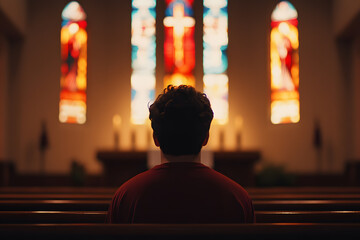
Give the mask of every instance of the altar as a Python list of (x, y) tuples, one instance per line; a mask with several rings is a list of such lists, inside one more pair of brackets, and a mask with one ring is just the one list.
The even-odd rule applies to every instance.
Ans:
[[(97, 152), (97, 158), (102, 164), (106, 183), (110, 186), (119, 186), (127, 180), (136, 175), (148, 169), (157, 164), (160, 164), (160, 151), (131, 151), (109, 150), (101, 150)], [(204, 154), (207, 158), (211, 158), (211, 161), (207, 160), (204, 164), (214, 168), (216, 170), (237, 182), (243, 186), (255, 186), (255, 177), (254, 166), (256, 162), (260, 160), (261, 156), (260, 151), (243, 151), (221, 151), (209, 152), (208, 154)]]
[(130, 151), (108, 150), (102, 150), (98, 151), (96, 155), (98, 160), (102, 163), (103, 167), (103, 172), (105, 179), (106, 184), (109, 186), (118, 186), (120, 185), (132, 177), (148, 169), (147, 162), (147, 151)]
[(260, 151), (253, 151), (247, 150), (249, 151), (218, 151), (214, 152), (214, 156), (213, 158), (214, 164), (213, 168), (217, 171), (237, 182), (243, 186), (255, 186), (255, 171), (254, 169), (255, 163), (259, 161), (261, 157)]

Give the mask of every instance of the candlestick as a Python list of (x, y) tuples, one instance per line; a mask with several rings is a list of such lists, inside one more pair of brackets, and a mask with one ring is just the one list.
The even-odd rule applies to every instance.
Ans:
[(239, 152), (241, 150), (242, 138), (243, 119), (241, 116), (237, 116), (235, 119), (235, 125), (236, 141), (236, 147)]
[(130, 137), (131, 147), (131, 148), (133, 151), (136, 150), (136, 130), (134, 129), (132, 129)]
[(220, 151), (224, 151), (224, 143), (225, 145), (224, 140), (224, 128), (225, 127), (221, 126), (219, 128), (219, 149)]
[(114, 147), (115, 149), (119, 149), (120, 135), (121, 119), (120, 115), (117, 114), (113, 116), (113, 123), (114, 139)]
[(146, 143), (148, 148), (151, 148), (153, 140), (152, 133), (153, 135), (153, 132), (151, 126), (151, 122), (148, 118), (145, 125), (146, 127), (146, 135), (147, 133), (146, 139)]

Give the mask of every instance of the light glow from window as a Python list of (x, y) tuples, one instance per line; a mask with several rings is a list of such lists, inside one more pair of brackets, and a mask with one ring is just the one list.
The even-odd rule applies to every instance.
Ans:
[(195, 80), (193, 75), (193, 71), (195, 66), (195, 44), (194, 40), (195, 20), (193, 17), (193, 0), (166, 0), (166, 6), (165, 17), (163, 22), (165, 31), (164, 48), (165, 73), (164, 82), (165, 87), (170, 84), (179, 85), (183, 84), (195, 86)]
[(286, 1), (281, 1), (276, 7), (271, 16), (271, 27), (272, 27), (270, 39), (270, 54), (271, 76), (271, 121), (273, 124), (288, 123), (295, 123), (300, 121), (299, 86), (299, 58), (298, 49), (299, 49), (297, 12), (293, 5)]
[(78, 2), (72, 1), (66, 5), (62, 13), (61, 44), (61, 57), (62, 61), (61, 66), (60, 92), (59, 113), (59, 121), (65, 123), (75, 123), (82, 124), (86, 122), (86, 98), (87, 76), (87, 35), (86, 28), (87, 24), (86, 19), (86, 14)]
[(154, 101), (156, 80), (155, 76), (156, 60), (156, 39), (155, 35), (156, 31), (156, 0), (132, 0), (132, 13), (131, 17), (132, 33), (131, 37), (132, 51), (132, 70), (131, 83), (131, 122), (134, 124), (145, 124), (148, 117), (148, 104)]
[(214, 113), (214, 122), (220, 124), (226, 124), (228, 121), (229, 106), (228, 101), (228, 77), (226, 73), (228, 65), (227, 55), (228, 39), (228, 14), (227, 10), (228, 0), (204, 0), (203, 3), (204, 8), (203, 15), (203, 63), (204, 75), (203, 80), (204, 86), (204, 90), (211, 103)]
[(225, 74), (206, 74), (203, 79), (204, 83), (204, 91), (209, 99), (214, 113), (214, 121), (221, 125), (228, 123), (228, 97), (227, 99), (228, 93), (228, 76)]

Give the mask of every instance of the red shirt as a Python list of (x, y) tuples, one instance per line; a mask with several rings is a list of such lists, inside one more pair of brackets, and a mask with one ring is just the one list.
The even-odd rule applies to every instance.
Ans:
[(158, 165), (149, 170), (137, 175), (123, 184), (117, 191), (114, 196), (108, 211), (107, 218), (107, 223), (250, 223), (255, 222), (254, 210), (251, 199), (246, 191), (237, 183), (227, 177), (200, 163), (194, 162), (172, 162)]

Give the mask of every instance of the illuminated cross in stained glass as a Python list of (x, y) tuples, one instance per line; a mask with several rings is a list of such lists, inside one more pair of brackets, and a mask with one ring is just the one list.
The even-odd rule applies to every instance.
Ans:
[(169, 16), (164, 18), (164, 25), (167, 27), (173, 27), (174, 46), (175, 50), (175, 64), (176, 66), (180, 66), (184, 64), (184, 58), (183, 39), (185, 31), (185, 27), (193, 27), (195, 24), (195, 20), (191, 17), (185, 16), (184, 9), (184, 5), (180, 3), (176, 3), (173, 9), (173, 16)]

